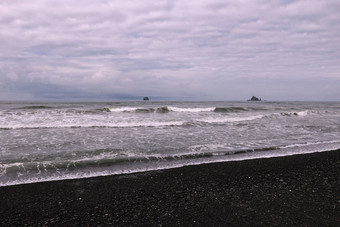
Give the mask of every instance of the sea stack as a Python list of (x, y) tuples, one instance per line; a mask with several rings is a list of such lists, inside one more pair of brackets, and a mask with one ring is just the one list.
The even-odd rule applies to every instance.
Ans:
[(148, 101), (150, 99), (148, 97), (144, 97), (143, 100)]
[(260, 100), (262, 99), (255, 96), (251, 96), (253, 97), (249, 100), (247, 101), (262, 101)]

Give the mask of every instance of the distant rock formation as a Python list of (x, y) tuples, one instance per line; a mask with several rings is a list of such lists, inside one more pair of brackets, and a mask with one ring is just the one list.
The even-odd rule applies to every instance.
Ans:
[(260, 98), (253, 96), (252, 97), (250, 100), (247, 101), (261, 101), (261, 98)]
[(148, 101), (150, 99), (148, 97), (144, 97), (143, 100)]

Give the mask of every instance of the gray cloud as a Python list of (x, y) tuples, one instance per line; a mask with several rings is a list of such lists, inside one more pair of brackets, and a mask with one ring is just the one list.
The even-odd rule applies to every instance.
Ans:
[(338, 0), (320, 1), (305, 0), (249, 1), (224, 1), (220, 0), (202, 1), (144, 1), (72, 0), (46, 1), (42, 0), (22, 1), (13, 0), (0, 3), (0, 99), (21, 99), (26, 96), (33, 99), (56, 98), (112, 98), (148, 96), (178, 99), (212, 99), (243, 100), (254, 94), (272, 99), (285, 100), (337, 100), (340, 95), (340, 66), (339, 61), (340, 39), (340, 4)]

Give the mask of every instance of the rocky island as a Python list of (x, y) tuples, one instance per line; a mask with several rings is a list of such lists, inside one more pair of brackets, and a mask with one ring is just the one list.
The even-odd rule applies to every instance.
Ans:
[(252, 98), (247, 101), (262, 101), (261, 98), (255, 97), (257, 96), (252, 96)]

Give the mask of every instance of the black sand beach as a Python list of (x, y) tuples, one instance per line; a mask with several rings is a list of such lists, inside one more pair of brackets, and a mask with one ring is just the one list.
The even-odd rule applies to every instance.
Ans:
[(193, 226), (197, 225), (218, 226), (282, 225), (290, 226), (294, 225), (303, 226), (340, 226), (340, 150), (326, 152), (275, 158), (199, 165), (174, 169), (134, 174), (30, 184), (4, 187), (0, 187), (0, 218), (2, 226), (67, 226), (71, 225), (92, 226), (105, 225), (124, 226), (128, 225), (149, 226)]

